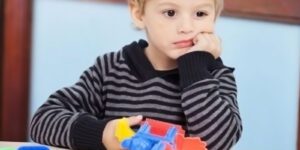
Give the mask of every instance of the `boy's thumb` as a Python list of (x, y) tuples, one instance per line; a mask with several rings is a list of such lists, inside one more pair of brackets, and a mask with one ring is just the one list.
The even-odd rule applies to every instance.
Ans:
[(132, 126), (140, 124), (143, 118), (143, 116), (141, 115), (137, 115), (139, 116), (132, 116), (128, 118), (128, 122), (130, 126)]

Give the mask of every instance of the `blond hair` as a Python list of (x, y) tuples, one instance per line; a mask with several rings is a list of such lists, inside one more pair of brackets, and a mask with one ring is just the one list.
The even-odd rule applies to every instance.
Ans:
[[(215, 4), (216, 14), (215, 19), (220, 16), (221, 13), (223, 9), (224, 5), (224, 0), (214, 0)], [(135, 5), (137, 4), (143, 14), (144, 12), (146, 0), (128, 0), (128, 3), (131, 5)]]

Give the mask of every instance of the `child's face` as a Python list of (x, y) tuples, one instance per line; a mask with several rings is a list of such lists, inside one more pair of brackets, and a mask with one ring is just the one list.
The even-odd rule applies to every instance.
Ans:
[(176, 54), (180, 51), (189, 49), (192, 45), (187, 42), (180, 43), (182, 41), (191, 40), (198, 34), (202, 32), (214, 32), (215, 7), (214, 0), (146, 0), (145, 9), (143, 15), (137, 20), (138, 24), (144, 28), (147, 34), (150, 49), (158, 50), (164, 54), (168, 57), (172, 59), (176, 59)]

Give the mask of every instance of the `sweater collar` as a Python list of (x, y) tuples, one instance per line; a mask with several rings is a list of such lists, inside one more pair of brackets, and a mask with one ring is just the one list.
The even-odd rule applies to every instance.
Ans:
[(137, 42), (135, 41), (128, 45), (124, 46), (123, 51), (124, 49), (124, 53), (125, 61), (126, 61), (133, 72), (134, 73), (143, 80), (147, 80), (155, 77), (168, 75), (173, 74), (178, 74), (178, 69), (169, 70), (165, 71), (159, 71), (155, 70), (153, 66), (145, 54), (145, 49), (148, 45), (147, 41), (146, 41), (142, 39)]

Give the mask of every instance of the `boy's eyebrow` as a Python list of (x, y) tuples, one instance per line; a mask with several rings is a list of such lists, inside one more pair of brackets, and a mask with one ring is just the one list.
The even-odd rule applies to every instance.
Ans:
[(194, 6), (198, 8), (199, 7), (204, 8), (202, 7), (214, 8), (214, 5), (210, 3), (204, 3)]
[[(178, 4), (170, 2), (160, 2), (158, 3), (160, 8), (160, 6), (162, 6), (166, 5), (173, 6), (180, 6)], [(202, 7), (200, 8), (205, 7), (213, 8), (214, 7), (213, 4), (209, 3), (204, 3), (194, 6), (198, 8), (198, 7)]]
[(168, 5), (175, 6), (179, 6), (177, 4), (170, 2), (159, 2), (158, 5), (161, 6)]

